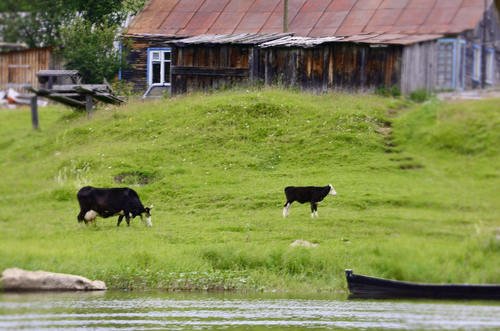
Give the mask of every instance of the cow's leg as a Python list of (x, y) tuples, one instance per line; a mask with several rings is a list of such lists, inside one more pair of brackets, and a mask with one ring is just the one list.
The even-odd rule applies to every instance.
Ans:
[(82, 210), (81, 210), (77, 217), (78, 222), (81, 223), (83, 221), (85, 221), (86, 224), (87, 222), (84, 217), (85, 217), (85, 213), (87, 212), (85, 212)]
[(130, 226), (130, 222), (131, 214), (128, 212), (126, 212), (125, 217), (127, 225), (128, 226)]
[(293, 202), (287, 201), (284, 206), (283, 211), (283, 217), (286, 218), (289, 214), (289, 210), (292, 203)]
[(311, 218), (317, 217), (318, 216), (317, 209), (317, 205), (319, 205), (315, 202), (311, 202)]
[(119, 215), (117, 223), (117, 227), (120, 226), (121, 221), (122, 222), (124, 215)]

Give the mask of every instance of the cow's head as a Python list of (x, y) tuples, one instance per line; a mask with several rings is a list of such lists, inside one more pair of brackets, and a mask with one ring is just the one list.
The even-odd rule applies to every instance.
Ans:
[(337, 193), (334, 188), (331, 184), (329, 184), (330, 188), (330, 190), (329, 194), (335, 196), (336, 196)]
[[(152, 227), (151, 214), (151, 210), (153, 207), (153, 205), (149, 206), (151, 207), (145, 207), (144, 209), (144, 213), (146, 217), (146, 221), (145, 222), (146, 226), (151, 227)], [(141, 213), (141, 219), (144, 221), (142, 217), (144, 216)]]

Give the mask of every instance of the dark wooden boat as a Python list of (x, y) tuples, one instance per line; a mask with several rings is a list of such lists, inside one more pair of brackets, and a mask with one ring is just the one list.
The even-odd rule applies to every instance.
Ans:
[(350, 292), (349, 298), (378, 299), (420, 298), (433, 299), (467, 299), (490, 300), (500, 300), (500, 285), (447, 284), (430, 284), (406, 282), (372, 277), (354, 274), (352, 270), (345, 270), (348, 287)]

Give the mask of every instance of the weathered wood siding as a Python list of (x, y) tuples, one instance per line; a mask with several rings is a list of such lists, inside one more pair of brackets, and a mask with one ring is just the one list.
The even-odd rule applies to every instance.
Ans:
[(126, 81), (132, 83), (135, 91), (143, 92), (148, 88), (147, 75), (147, 64), (148, 48), (153, 48), (170, 47), (169, 43), (172, 39), (160, 36), (138, 37), (130, 36), (126, 36), (122, 43), (124, 51), (127, 52), (127, 67), (122, 69), (121, 78)]
[(403, 50), (401, 77), (401, 91), (406, 94), (419, 89), (424, 89), (430, 91), (435, 88), (437, 75), (436, 70), (436, 42), (434, 41), (405, 46)]
[(4, 89), (10, 87), (20, 88), (24, 85), (30, 85), (38, 88), (38, 80), (36, 74), (39, 70), (54, 69), (59, 69), (61, 66), (59, 61), (54, 57), (50, 48), (39, 48), (35, 49), (32, 49), (0, 53), (0, 89)]
[(252, 50), (249, 46), (234, 46), (230, 45), (216, 46), (197, 46), (179, 47), (173, 48), (172, 59), (172, 94), (177, 94), (195, 91), (203, 91), (222, 88), (236, 85), (240, 83), (248, 81), (249, 73), (249, 61)]
[[(432, 41), (406, 46), (403, 52), (403, 58), (401, 84), (401, 88), (404, 93), (408, 93), (417, 89), (425, 89), (431, 91), (438, 91), (454, 89), (459, 90), (466, 90), (500, 85), (500, 18), (497, 10), (492, 6), (484, 15), (484, 19), (480, 22), (476, 28), (461, 34), (447, 36), (446, 40), (456, 40), (454, 44), (448, 43), (449, 48), (439, 46), (441, 41)], [(481, 80), (473, 80), (474, 52), (474, 47), (482, 47), (481, 70)], [(492, 84), (485, 81), (486, 71), (486, 52), (489, 48), (494, 50), (493, 80)], [(452, 71), (453, 79), (442, 79), (445, 71)], [(452, 64), (441, 61), (448, 56)]]
[[(499, 10), (493, 4), (488, 11), (485, 12), (483, 19), (474, 30), (462, 34), (462, 37), (467, 41), (466, 56), (466, 67), (465, 84), (467, 89), (476, 88), (487, 87), (491, 84), (484, 82), (486, 65), (485, 62), (486, 60), (484, 52), (487, 48), (493, 48), (495, 51), (494, 55), (495, 59), (494, 71), (494, 78), (493, 85), (500, 85), (500, 17)], [(473, 55), (473, 45), (482, 45), (483, 55), (481, 66), (482, 70), (481, 75), (482, 80), (478, 82), (472, 79)]]
[(383, 47), (373, 47), (358, 44), (337, 42), (313, 48), (268, 48), (260, 50), (261, 54), (258, 58), (257, 72), (252, 72), (250, 76), (262, 80), (266, 85), (279, 84), (317, 91), (336, 90), (369, 90), (379, 87), (386, 87), (399, 86), (400, 82), (402, 48), (397, 46)]

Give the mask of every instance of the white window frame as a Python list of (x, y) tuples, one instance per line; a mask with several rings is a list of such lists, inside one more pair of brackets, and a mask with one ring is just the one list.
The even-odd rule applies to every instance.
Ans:
[(486, 83), (492, 85), (494, 84), (494, 78), (495, 54), (495, 49), (493, 48), (489, 48), (487, 49), (486, 50), (486, 64), (485, 62), (486, 67), (485, 76), (486, 74), (485, 81)]
[(481, 81), (481, 68), (482, 70), (481, 63), (482, 51), (480, 45), (473, 45), (473, 57), (472, 76), (472, 80), (479, 82)]
[[(165, 82), (164, 77), (165, 79), (165, 67), (167, 63), (171, 70), (171, 65), (172, 55), (171, 48), (148, 48), (147, 53), (147, 78), (148, 86), (171, 86), (171, 73), (169, 78), (169, 82)], [(160, 63), (160, 83), (153, 83), (153, 63)], [(169, 54), (168, 59), (164, 54)]]

